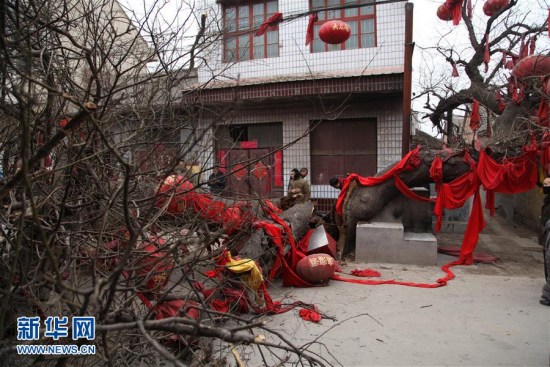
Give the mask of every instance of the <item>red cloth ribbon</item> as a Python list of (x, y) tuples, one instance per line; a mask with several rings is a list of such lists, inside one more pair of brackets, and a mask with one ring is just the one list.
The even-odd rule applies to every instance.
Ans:
[(302, 308), (299, 312), (300, 317), (304, 320), (307, 321), (311, 321), (317, 323), (321, 321), (322, 317), (316, 310), (316, 306), (314, 310)]
[(310, 14), (308, 18), (308, 24), (306, 34), (306, 46), (310, 44), (313, 41), (314, 37), (314, 23), (318, 21), (318, 17), (317, 13), (313, 13), (315, 14)]
[(457, 67), (456, 68), (456, 63), (452, 62), (451, 61), (452, 69), (452, 77), (459, 77), (459, 73)]
[(375, 270), (366, 268), (367, 269), (355, 269), (351, 271), (351, 275), (357, 276), (360, 277), (380, 277), (381, 275), (381, 273)]
[(478, 101), (474, 99), (473, 103), (471, 116), (470, 123), (470, 128), (474, 131), (478, 129), (480, 125), (480, 123), (479, 102)]
[(539, 121), (539, 125), (546, 127), (550, 126), (549, 125), (550, 119), (550, 109), (548, 103), (549, 103), (548, 99), (542, 97), (539, 105), (538, 116)]
[(489, 156), (485, 151), (481, 151), (477, 169), (477, 173), (481, 183), (487, 191), (486, 206), (494, 216), (494, 193), (497, 192), (509, 194), (518, 193), (530, 190), (535, 187), (538, 180), (537, 160), (538, 150), (536, 145), (532, 144), (524, 148), (525, 152), (522, 156), (506, 159), (501, 163), (497, 162)]
[(277, 24), (283, 20), (283, 14), (279, 12), (276, 12), (269, 18), (263, 23), (261, 24), (255, 33), (254, 36), (260, 36), (264, 34), (267, 30), (273, 30), (277, 25)]
[(499, 112), (503, 112), (506, 106), (503, 101), (501, 93), (499, 89), (498, 88), (495, 92), (497, 101), (498, 103), (498, 108)]
[(343, 208), (343, 202), (348, 190), (350, 184), (353, 180), (357, 180), (360, 185), (365, 186), (374, 186), (382, 183), (402, 172), (411, 171), (419, 167), (420, 163), (420, 146), (411, 151), (399, 162), (389, 170), (380, 176), (372, 177), (363, 177), (357, 174), (350, 174), (345, 180), (337, 200), (336, 207), (336, 212), (341, 215)]
[(489, 71), (488, 70), (488, 65), (490, 60), (489, 41), (489, 36), (490, 35), (486, 34), (486, 38), (484, 56), (485, 72)]

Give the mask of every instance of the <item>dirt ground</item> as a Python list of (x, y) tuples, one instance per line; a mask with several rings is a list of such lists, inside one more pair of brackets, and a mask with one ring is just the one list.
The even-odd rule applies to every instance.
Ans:
[[(369, 286), (333, 281), (326, 287), (300, 289), (284, 288), (275, 283), (269, 288), (273, 298), (288, 302), (298, 300), (316, 305), (320, 311), (334, 319), (324, 319), (318, 324), (302, 320), (296, 310), (280, 315), (264, 317), (266, 324), (281, 333), (296, 346), (304, 346), (324, 359), (327, 365), (346, 366), (550, 366), (550, 307), (538, 304), (544, 280), (542, 251), (535, 232), (519, 226), (513, 226), (496, 217), (488, 219), (488, 226), (482, 233), (477, 250), (499, 257), (498, 263), (453, 267), (456, 278), (443, 287), (431, 289), (391, 285)], [(343, 270), (348, 273), (355, 268), (371, 268), (380, 271), (383, 279), (393, 279), (415, 282), (432, 283), (445, 274), (437, 267), (382, 264), (348, 263)], [(261, 356), (251, 349), (241, 349), (250, 366), (271, 365), (292, 365), (292, 357), (281, 363), (280, 358), (286, 358), (285, 354)], [(438, 240), (440, 245), (460, 245), (462, 234), (440, 234)], [(456, 258), (439, 253), (438, 264), (443, 265)], [(268, 340), (275, 340), (270, 335), (266, 333)]]

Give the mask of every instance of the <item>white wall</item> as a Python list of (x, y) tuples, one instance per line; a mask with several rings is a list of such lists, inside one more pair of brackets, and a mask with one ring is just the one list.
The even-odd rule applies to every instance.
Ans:
[[(203, 83), (216, 77), (217, 81), (239, 79), (241, 83), (255, 82), (245, 80), (252, 78), (260, 82), (283, 76), (287, 77), (291, 76), (301, 79), (305, 78), (310, 79), (312, 73), (315, 77), (399, 73), (403, 73), (404, 45), (405, 2), (377, 5), (376, 9), (377, 27), (377, 47), (361, 49), (314, 53), (310, 53), (310, 47), (305, 45), (305, 36), (308, 18), (302, 17), (292, 21), (282, 23), (279, 27), (279, 57), (247, 61), (231, 64), (222, 63), (222, 41), (217, 43), (208, 61), (208, 65), (202, 65), (199, 69), (199, 82)], [(279, 10), (284, 16), (308, 11), (309, 4), (308, 0), (279, 0)], [(221, 5), (216, 4), (214, 0), (205, 0), (205, 4), (212, 7), (209, 16), (214, 19), (213, 24), (221, 20)], [(212, 26), (210, 31), (215, 33), (218, 26)]]

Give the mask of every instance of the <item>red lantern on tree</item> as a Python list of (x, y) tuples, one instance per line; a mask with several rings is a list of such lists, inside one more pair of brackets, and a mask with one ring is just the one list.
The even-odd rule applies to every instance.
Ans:
[(495, 14), (501, 10), (505, 7), (509, 5), (509, 0), (487, 0), (483, 7), (483, 11), (487, 16), (491, 16)]
[(544, 76), (550, 74), (550, 57), (542, 55), (532, 55), (524, 58), (519, 61), (512, 70), (512, 74), (515, 78), (520, 79), (529, 78), (527, 77)]
[(351, 29), (345, 22), (338, 20), (329, 21), (322, 25), (319, 31), (319, 36), (322, 41), (326, 43), (333, 44), (340, 44), (344, 42), (349, 39), (351, 33)]
[(440, 5), (437, 10), (437, 14), (438, 18), (445, 21), (449, 21), (453, 19), (453, 13), (451, 8), (445, 3), (441, 5)]

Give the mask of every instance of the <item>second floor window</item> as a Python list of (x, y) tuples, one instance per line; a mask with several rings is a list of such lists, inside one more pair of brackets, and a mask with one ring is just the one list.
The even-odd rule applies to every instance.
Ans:
[[(314, 27), (314, 39), (312, 43), (312, 52), (321, 52), (337, 50), (345, 50), (361, 48), (376, 47), (376, 10), (372, 0), (311, 0), (311, 10), (339, 7), (344, 7), (347, 5), (358, 5), (365, 4), (364, 6), (334, 10), (322, 11), (318, 11), (318, 20)], [(326, 22), (335, 19), (339, 19), (345, 21), (351, 29), (351, 37), (343, 44), (332, 45), (324, 43), (319, 37), (318, 34), (320, 27)]]
[(278, 11), (278, 1), (272, 1), (265, 0), (261, 1), (256, 1), (241, 5), (229, 6), (224, 6), (224, 49), (223, 62), (233, 62), (274, 57), (279, 57), (279, 33), (278, 28), (274, 30), (268, 30), (264, 35), (255, 37), (254, 32), (262, 23)]

